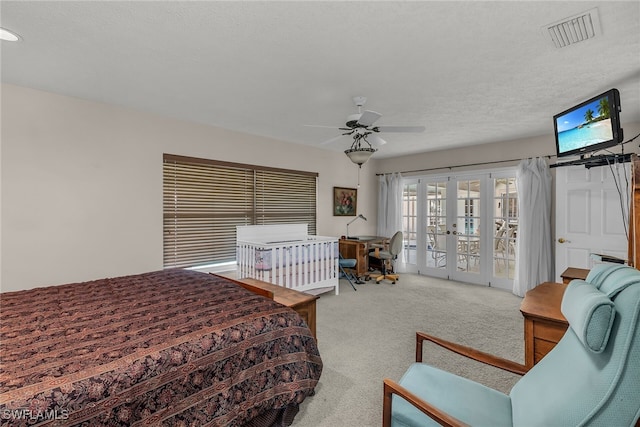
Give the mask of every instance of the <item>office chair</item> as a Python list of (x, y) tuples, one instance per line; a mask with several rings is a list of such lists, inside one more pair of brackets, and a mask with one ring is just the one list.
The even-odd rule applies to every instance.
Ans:
[[(384, 279), (391, 280), (393, 285), (399, 279), (399, 275), (394, 273), (394, 268), (393, 263), (402, 249), (403, 241), (403, 233), (399, 231), (392, 236), (388, 246), (388, 250), (380, 250), (376, 249), (374, 252), (370, 253), (370, 256), (379, 260), (381, 265), (381, 274), (375, 278), (377, 283)], [(390, 271), (387, 270), (389, 267)]]

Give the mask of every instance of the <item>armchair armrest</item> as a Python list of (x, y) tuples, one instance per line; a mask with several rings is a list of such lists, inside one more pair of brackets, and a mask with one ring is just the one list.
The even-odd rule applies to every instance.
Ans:
[(423, 348), (423, 341), (427, 340), (456, 353), (477, 361), (515, 374), (524, 375), (529, 369), (524, 365), (501, 357), (492, 355), (481, 351), (432, 336), (423, 332), (416, 332), (416, 362), (422, 362)]
[(441, 425), (447, 427), (469, 427), (467, 424), (429, 404), (394, 381), (389, 379), (384, 379), (383, 416), (383, 427), (391, 427), (391, 403), (392, 395), (396, 394), (406, 400), (418, 409)]
[[(449, 427), (463, 427), (468, 425), (422, 399), (401, 385), (389, 379), (384, 379), (383, 410), (383, 427), (391, 427), (392, 397), (394, 393), (406, 401), (426, 415), (441, 425)], [(423, 354), (423, 342), (428, 341), (461, 355), (477, 361), (515, 374), (524, 375), (528, 370), (525, 365), (468, 347), (435, 337), (423, 332), (416, 332), (416, 362), (422, 362)]]

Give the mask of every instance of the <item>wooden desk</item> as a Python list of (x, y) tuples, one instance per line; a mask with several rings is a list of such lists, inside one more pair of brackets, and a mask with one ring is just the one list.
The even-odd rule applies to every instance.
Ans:
[(561, 300), (567, 285), (553, 282), (545, 282), (527, 292), (522, 302), (520, 311), (524, 317), (525, 367), (530, 368), (544, 357), (560, 340), (568, 327), (568, 323), (560, 311)]
[(362, 278), (369, 279), (369, 260), (368, 255), (372, 244), (383, 244), (387, 239), (383, 237), (374, 237), (365, 240), (345, 239), (339, 239), (339, 251), (343, 258), (348, 259), (356, 259), (355, 275), (360, 279)]
[(569, 267), (561, 275), (564, 284), (568, 284), (572, 279), (578, 279), (585, 280), (590, 270), (588, 269)]
[(316, 301), (319, 297), (315, 295), (305, 293), (266, 282), (251, 278), (245, 278), (241, 279), (229, 279), (251, 291), (271, 299), (296, 311), (306, 323), (317, 342), (316, 327)]

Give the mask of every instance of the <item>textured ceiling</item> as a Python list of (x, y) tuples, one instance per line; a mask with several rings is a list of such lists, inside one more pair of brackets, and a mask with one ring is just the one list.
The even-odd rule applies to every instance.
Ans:
[[(109, 103), (282, 140), (336, 150), (348, 148), (350, 141), (345, 137), (325, 146), (320, 143), (339, 134), (337, 130), (302, 125), (341, 126), (356, 109), (351, 99), (361, 94), (369, 99), (364, 107), (383, 114), (377, 125), (424, 125), (427, 129), (423, 134), (381, 134), (387, 142), (375, 156), (379, 158), (542, 135), (552, 135), (552, 115), (616, 86), (621, 91), (622, 123), (640, 121), (640, 2), (516, 1), (328, 2), (306, 1), (285, 2), (149, 1), (129, 2), (73, 1), (4, 1), (0, 2), (0, 25), (21, 35), (21, 42), (1, 44), (3, 82)], [(557, 50), (541, 27), (588, 10), (597, 6), (602, 34), (591, 40)]]

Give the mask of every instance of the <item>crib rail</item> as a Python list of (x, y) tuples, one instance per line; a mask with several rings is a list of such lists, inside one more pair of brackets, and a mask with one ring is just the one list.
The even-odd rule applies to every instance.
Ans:
[(268, 243), (237, 240), (237, 250), (238, 278), (248, 277), (253, 278), (300, 291), (333, 287), (337, 295), (339, 291), (338, 282), (339, 277), (338, 266), (339, 251), (337, 238), (317, 236), (307, 236), (306, 238), (294, 240), (287, 240), (271, 239)]

